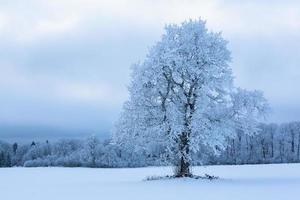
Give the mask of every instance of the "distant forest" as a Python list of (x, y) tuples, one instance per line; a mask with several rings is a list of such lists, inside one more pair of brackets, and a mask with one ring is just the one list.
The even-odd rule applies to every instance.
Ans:
[[(153, 166), (168, 165), (167, 159), (165, 155), (165, 147), (159, 145), (151, 147), (151, 151), (136, 150), (133, 148), (124, 148), (114, 143), (113, 140), (99, 140), (96, 136), (91, 136), (84, 140), (64, 139), (54, 142), (49, 141), (41, 142), (37, 142), (33, 141), (29, 144), (7, 143), (0, 140), (0, 167), (12, 167), (16, 166), (33, 167), (61, 166), (66, 167), (132, 167)], [(204, 146), (200, 152), (193, 155), (193, 165), (212, 165), (235, 164), (252, 164), (275, 163), (287, 163), (300, 162), (300, 122), (293, 122), (281, 124), (260, 124), (258, 131), (250, 135), (239, 132), (234, 139), (228, 138), (226, 148), (216, 154)]]

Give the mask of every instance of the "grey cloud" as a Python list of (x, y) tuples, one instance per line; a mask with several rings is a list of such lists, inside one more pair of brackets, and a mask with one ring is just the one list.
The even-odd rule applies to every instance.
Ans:
[[(176, 0), (169, 10), (165, 3), (159, 3), (161, 7), (155, 16), (146, 15), (139, 18), (134, 16), (144, 13), (149, 14), (148, 10), (137, 10), (135, 14), (134, 8), (145, 9), (148, 4), (144, 3), (128, 6), (128, 11), (124, 8), (111, 8), (106, 11), (97, 4), (90, 15), (87, 11), (91, 8), (83, 9), (75, 8), (74, 13), (78, 14), (78, 21), (68, 29), (56, 30), (55, 23), (66, 18), (72, 8), (58, 14), (58, 19), (52, 16), (51, 8), (49, 12), (37, 12), (35, 16), (19, 9), (20, 2), (16, 3), (12, 2), (0, 9), (0, 80), (0, 123), (39, 125), (88, 130), (103, 132), (111, 130), (116, 119), (127, 96), (126, 86), (129, 82), (130, 64), (143, 59), (147, 52), (148, 48), (158, 40), (163, 32), (163, 24), (202, 15), (207, 21), (209, 28), (216, 30), (224, 30), (224, 37), (229, 40), (229, 47), (232, 52), (233, 60), (232, 65), (237, 85), (249, 89), (259, 89), (264, 91), (271, 104), (273, 110), (268, 121), (287, 121), (300, 119), (300, 91), (298, 87), (300, 83), (299, 56), (300, 48), (299, 25), (293, 24), (295, 19), (290, 19), (288, 13), (289, 9), (295, 11), (300, 4), (296, 1), (283, 2), (276, 1), (276, 8), (284, 4), (284, 13), (276, 18), (276, 12), (256, 13), (255, 11), (271, 10), (273, 5), (269, 5), (256, 1), (251, 1), (249, 11), (244, 13), (248, 3), (233, 1), (214, 1), (209, 3), (205, 2), (205, 6), (201, 7), (199, 1), (187, 1), (183, 4)], [(75, 95), (81, 95), (80, 90), (74, 93), (57, 95), (54, 90), (59, 89), (64, 93), (63, 87), (76, 89), (77, 85), (90, 89), (90, 93), (96, 92), (95, 88), (102, 85), (108, 86), (105, 91), (111, 100), (92, 99), (76, 100)], [(21, 14), (25, 14), (24, 27), (19, 28), (26, 36), (24, 40), (17, 39), (23, 34), (16, 32), (16, 25), (12, 24), (5, 27), (15, 27), (10, 30), (1, 30), (1, 13), (4, 9), (6, 13), (13, 13), (15, 22), (22, 22)], [(50, 20), (49, 28), (54, 28), (55, 32), (42, 32), (35, 35), (30, 30), (31, 26), (35, 29), (39, 19)], [(48, 6), (31, 0), (28, 4), (32, 4), (41, 10), (46, 10)], [(180, 8), (182, 13), (173, 12)], [(259, 17), (266, 17), (260, 21)], [(70, 99), (63, 97), (70, 95)], [(149, 4), (152, 9), (154, 4)], [(204, 8), (209, 10), (200, 10)]]

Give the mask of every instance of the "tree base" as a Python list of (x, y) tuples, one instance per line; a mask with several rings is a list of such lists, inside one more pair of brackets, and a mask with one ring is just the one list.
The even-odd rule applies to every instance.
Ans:
[(145, 181), (162, 180), (176, 179), (181, 178), (190, 178), (195, 179), (210, 180), (210, 181), (220, 179), (218, 178), (220, 177), (206, 174), (204, 176), (200, 176), (191, 174), (184, 176), (178, 176), (174, 175), (170, 176), (169, 175), (165, 176), (152, 176), (146, 177)]
[(193, 176), (193, 174), (189, 174), (191, 173), (187, 174), (178, 174), (173, 176), (177, 178), (182, 178), (187, 177), (192, 178)]

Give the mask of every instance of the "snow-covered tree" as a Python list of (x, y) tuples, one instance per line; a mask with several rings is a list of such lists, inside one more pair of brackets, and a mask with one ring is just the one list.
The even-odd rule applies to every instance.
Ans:
[(236, 130), (252, 133), (256, 130), (257, 120), (266, 111), (267, 103), (261, 92), (256, 91), (252, 92), (240, 89), (234, 87), (231, 69), (229, 65), (230, 59), (230, 53), (226, 46), (227, 42), (222, 38), (220, 33), (209, 32), (202, 20), (191, 20), (178, 25), (169, 25), (165, 27), (166, 32), (158, 43), (151, 49), (144, 62), (134, 65), (131, 84), (129, 88), (130, 98), (124, 105), (124, 110), (118, 122), (114, 141), (125, 148), (135, 151), (147, 150), (154, 144), (165, 147), (167, 153), (166, 158), (176, 166), (175, 177), (191, 176), (190, 166), (192, 161), (192, 153), (199, 152), (201, 146), (209, 147), (216, 153), (226, 147), (225, 142), (226, 138), (235, 136)]
[(100, 145), (100, 141), (98, 139), (95, 135), (91, 135), (93, 136), (88, 137), (83, 147), (83, 153), (82, 151), (83, 156), (87, 161), (87, 165), (91, 167), (96, 167), (96, 160), (98, 156), (99, 152)]
[(8, 143), (0, 141), (0, 167), (10, 167), (12, 163), (11, 162), (12, 149), (10, 145)]

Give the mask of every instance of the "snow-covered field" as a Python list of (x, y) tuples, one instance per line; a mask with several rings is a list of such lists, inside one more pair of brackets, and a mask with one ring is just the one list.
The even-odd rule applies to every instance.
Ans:
[(300, 198), (300, 164), (280, 164), (276, 165), (254, 165), (232, 166), (221, 166), (199, 167), (194, 168), (194, 173), (199, 175), (207, 173), (219, 176), (223, 179), (211, 181), (205, 180), (182, 179), (172, 180), (143, 181), (144, 178), (150, 175), (162, 175), (171, 174), (172, 169), (159, 167), (128, 169), (101, 169), (79, 168), (4, 168), (0, 169), (0, 199), (7, 200), (94, 200), (105, 200), (109, 199), (118, 200), (132, 200), (136, 199), (143, 200), (149, 199), (154, 200), (163, 199), (182, 200), (186, 199), (209, 200), (261, 200), (288, 200)]

